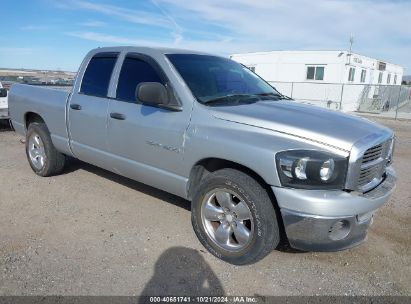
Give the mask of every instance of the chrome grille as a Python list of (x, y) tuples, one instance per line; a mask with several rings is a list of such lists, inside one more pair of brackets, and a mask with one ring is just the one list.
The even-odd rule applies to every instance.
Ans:
[(364, 154), (362, 162), (363, 164), (366, 163), (373, 161), (379, 158), (381, 155), (383, 147), (383, 144), (379, 144), (367, 150)]
[(357, 182), (357, 186), (360, 191), (365, 192), (371, 189), (380, 183), (384, 175), (387, 162), (388, 155), (392, 139), (386, 141), (372, 147), (366, 150), (362, 157), (361, 162), (360, 170)]

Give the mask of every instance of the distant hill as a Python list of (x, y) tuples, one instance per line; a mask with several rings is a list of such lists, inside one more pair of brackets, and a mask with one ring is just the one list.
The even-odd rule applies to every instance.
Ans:
[(76, 73), (76, 72), (67, 71), (55, 70), (45, 70), (23, 69), (16, 69), (4, 68), (0, 68), (0, 76), (7, 76), (22, 77), (26, 76), (37, 77), (53, 77), (70, 78), (74, 78)]
[(407, 82), (411, 82), (411, 75), (406, 75), (402, 77), (402, 80)]

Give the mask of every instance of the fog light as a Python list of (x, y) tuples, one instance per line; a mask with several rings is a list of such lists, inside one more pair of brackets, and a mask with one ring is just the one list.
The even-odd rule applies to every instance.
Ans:
[(346, 220), (341, 220), (336, 222), (330, 227), (329, 234), (330, 239), (335, 240), (340, 240), (346, 238), (349, 233), (351, 228), (350, 227), (350, 223)]
[(369, 221), (371, 221), (373, 217), (373, 212), (367, 212), (369, 213), (365, 213), (363, 214), (357, 215), (357, 220), (359, 223), (363, 223)]

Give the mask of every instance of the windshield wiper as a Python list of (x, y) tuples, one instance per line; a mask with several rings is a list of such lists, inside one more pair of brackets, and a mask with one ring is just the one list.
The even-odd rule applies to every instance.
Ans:
[(280, 93), (275, 93), (272, 92), (268, 93), (264, 93), (254, 94), (258, 96), (262, 96), (266, 97), (265, 96), (269, 97), (271, 96), (276, 97), (280, 99), (290, 100), (294, 100), (292, 98), (287, 96)]
[[(235, 94), (223, 96), (203, 101), (203, 104), (211, 104), (229, 102), (235, 102), (235, 104), (237, 104), (241, 102), (252, 102), (250, 101), (256, 102), (262, 100), (268, 100), (264, 98), (267, 98), (273, 100), (285, 99), (292, 100), (291, 98), (286, 96), (279, 93), (275, 93), (271, 92), (270, 93), (266, 93), (246, 94)], [(245, 99), (243, 98), (246, 97)]]
[(251, 98), (255, 98), (257, 97), (256, 94), (232, 94), (234, 95), (229, 95), (223, 96), (216, 98), (210, 99), (202, 102), (204, 103), (202, 104), (206, 104), (221, 103), (226, 102), (234, 99), (234, 101), (238, 103), (240, 100), (241, 99), (245, 97)]

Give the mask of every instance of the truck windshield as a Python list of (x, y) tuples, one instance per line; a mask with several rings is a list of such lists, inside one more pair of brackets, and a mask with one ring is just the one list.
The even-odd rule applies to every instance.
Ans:
[(279, 99), (283, 97), (280, 93), (259, 77), (244, 66), (232, 60), (220, 57), (207, 55), (187, 54), (168, 54), (167, 57), (177, 70), (199, 102), (206, 104), (210, 104), (216, 102), (239, 102), (239, 100), (250, 100), (275, 99)]

